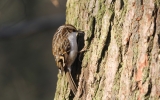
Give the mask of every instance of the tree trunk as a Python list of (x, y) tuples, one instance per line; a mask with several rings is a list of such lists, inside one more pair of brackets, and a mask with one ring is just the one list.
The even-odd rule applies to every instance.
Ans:
[(78, 29), (83, 30), (85, 34), (84, 38), (84, 42), (86, 50), (83, 58), (82, 63), (78, 60), (78, 70), (72, 70), (78, 86), (78, 91), (75, 96), (71, 93), (64, 75), (62, 77), (59, 73), (59, 78), (57, 84), (57, 90), (55, 96), (55, 100), (63, 100), (67, 99), (82, 100), (122, 100), (143, 100), (145, 99), (156, 100), (160, 99), (160, 0), (68, 0), (67, 2), (66, 23), (74, 25)]

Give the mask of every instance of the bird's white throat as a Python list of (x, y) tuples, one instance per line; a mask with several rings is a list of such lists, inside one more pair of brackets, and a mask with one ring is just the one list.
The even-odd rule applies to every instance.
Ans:
[(77, 56), (78, 51), (77, 40), (76, 32), (71, 32), (73, 33), (70, 33), (68, 37), (70, 44), (71, 48), (68, 60), (69, 60), (69, 67), (71, 67), (72, 63), (73, 63)]

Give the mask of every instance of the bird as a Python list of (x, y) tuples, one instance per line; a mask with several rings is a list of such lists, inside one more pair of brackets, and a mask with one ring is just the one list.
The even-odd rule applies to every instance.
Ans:
[(78, 31), (73, 25), (69, 24), (65, 24), (63, 25), (62, 25), (58, 28), (53, 37), (52, 44), (52, 52), (56, 62), (56, 64), (62, 74), (63, 73), (65, 72), (67, 80), (68, 80), (70, 87), (70, 88), (72, 91), (74, 95), (75, 95), (77, 91), (77, 87), (72, 77), (71, 72), (71, 67), (75, 60), (77, 56), (78, 50), (77, 37)]

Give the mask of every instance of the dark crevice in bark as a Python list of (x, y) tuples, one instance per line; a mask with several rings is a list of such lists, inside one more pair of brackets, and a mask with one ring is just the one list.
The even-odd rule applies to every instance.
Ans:
[(115, 3), (116, 0), (112, 0), (112, 3)]
[(152, 16), (156, 16), (154, 18), (154, 25), (155, 23), (153, 33), (153, 37), (155, 37), (156, 32), (156, 28), (157, 22), (156, 24), (157, 18), (158, 10), (155, 4), (155, 9), (152, 14)]
[(92, 19), (91, 26), (92, 24), (91, 29), (91, 35), (89, 39), (87, 40), (89, 44), (88, 43), (88, 47), (90, 45), (92, 40), (93, 40), (95, 31), (96, 20), (94, 16)]
[(93, 36), (90, 37), (93, 37), (94, 36), (95, 29), (96, 21), (95, 17), (94, 16), (92, 22), (92, 26), (93, 30), (92, 28), (92, 34)]
[[(154, 42), (155, 35), (157, 30), (156, 27), (157, 24), (156, 22), (157, 20), (158, 9), (155, 7), (155, 10), (153, 11), (152, 16), (156, 16), (154, 17), (154, 30), (153, 30), (153, 33), (152, 36), (148, 37), (147, 41), (149, 43), (149, 45), (147, 49), (149, 50), (147, 51), (148, 52), (148, 56), (151, 57), (151, 52), (153, 48), (153, 42)], [(151, 60), (149, 61), (149, 66), (151, 62)], [(156, 5), (155, 5), (156, 6)]]
[(124, 5), (124, 1), (123, 0), (119, 1), (121, 2), (120, 11), (122, 9)]
[(120, 58), (118, 69), (117, 67), (117, 72), (121, 75), (120, 69), (122, 68), (123, 59), (122, 56), (122, 47), (120, 47), (119, 50), (120, 54), (119, 52), (119, 58), (120, 56), (119, 60)]
[(143, 0), (141, 0), (140, 4), (141, 3), (142, 6), (143, 4)]
[(126, 7), (124, 6), (126, 2), (124, 1), (126, 0), (122, 0), (121, 2), (122, 6), (120, 7), (126, 9)]
[(129, 38), (129, 39), (126, 44), (125, 46), (125, 50), (124, 55), (128, 52), (129, 45), (130, 37)]
[(157, 34), (158, 38), (158, 43), (160, 49), (160, 34)]
[[(98, 61), (98, 66), (97, 64), (98, 69), (97, 67), (97, 72), (99, 72), (99, 68), (103, 57), (104, 59), (105, 55), (105, 52), (109, 50), (108, 49), (111, 39), (111, 33), (112, 27), (111, 22), (113, 22), (114, 18), (114, 13), (113, 13), (110, 20), (110, 24), (108, 34), (106, 40), (106, 42), (102, 50), (101, 57)], [(106, 34), (107, 34), (107, 33), (106, 32)]]
[(128, 51), (130, 40), (132, 33), (131, 33), (129, 37), (128, 35), (128, 39), (126, 45), (125, 43), (123, 50), (124, 48), (124, 52), (123, 55), (127, 55), (126, 54)]
[(144, 99), (149, 99), (151, 93), (152, 87), (151, 79), (148, 84), (148, 90), (146, 94), (145, 95), (146, 98)]

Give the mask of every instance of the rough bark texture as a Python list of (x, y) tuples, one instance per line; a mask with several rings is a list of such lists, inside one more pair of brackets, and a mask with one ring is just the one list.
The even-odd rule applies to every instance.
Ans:
[[(87, 50), (84, 54), (82, 62), (81, 69), (75, 78), (78, 84), (78, 91), (75, 97), (72, 95), (70, 95), (70, 90), (67, 83), (64, 77), (59, 77), (55, 99), (56, 100), (74, 99), (75, 100), (124, 100), (142, 100), (146, 99), (157, 100), (160, 98), (160, 0), (67, 0), (67, 10), (66, 23), (72, 24), (79, 29), (85, 32), (84, 40), (85, 38), (85, 47)], [(73, 71), (76, 72), (77, 70)]]

